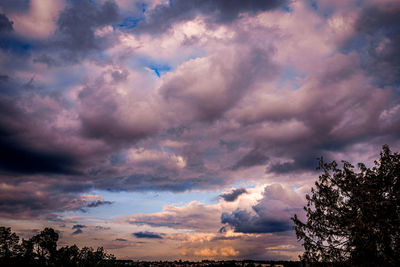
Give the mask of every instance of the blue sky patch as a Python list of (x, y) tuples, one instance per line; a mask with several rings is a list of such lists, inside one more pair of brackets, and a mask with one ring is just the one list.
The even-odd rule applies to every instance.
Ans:
[(122, 23), (118, 24), (117, 26), (121, 29), (131, 29), (136, 27), (140, 21), (142, 21), (145, 19), (142, 17), (138, 17), (140, 18), (134, 17), (127, 17), (123, 19)]
[(289, 67), (283, 68), (282, 74), (279, 79), (277, 87), (280, 89), (284, 87), (289, 83), (290, 83), (290, 86), (293, 87), (294, 90), (296, 90), (302, 86), (296, 82), (296, 79), (299, 78), (304, 78), (307, 76), (298, 72), (294, 69)]
[(168, 65), (151, 65), (147, 67), (152, 70), (159, 78), (164, 74), (167, 72), (171, 71), (171, 67)]

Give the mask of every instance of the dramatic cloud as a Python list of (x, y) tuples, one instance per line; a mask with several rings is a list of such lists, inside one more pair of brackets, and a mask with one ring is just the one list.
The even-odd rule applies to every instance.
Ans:
[[(383, 144), (388, 144), (394, 152), (400, 149), (399, 41), (400, 7), (396, 0), (341, 1), (315, 1), (163, 0), (125, 1), (3, 0), (0, 4), (0, 223), (28, 235), (29, 231), (51, 223), (60, 231), (63, 244), (103, 246), (119, 257), (141, 260), (181, 259), (296, 259), (301, 249), (291, 228), (290, 216), (301, 212), (304, 196), (317, 178), (317, 159), (372, 163)], [(163, 238), (136, 239), (131, 233), (158, 235)]]
[[(302, 196), (291, 190), (286, 189), (278, 184), (273, 184), (265, 188), (263, 197), (258, 204), (252, 207), (253, 213), (248, 211), (239, 209), (230, 213), (222, 212), (221, 219), (221, 223), (226, 224), (233, 228), (235, 232), (248, 233), (272, 233), (288, 231), (293, 229), (293, 225), (290, 218), (295, 213), (301, 212), (303, 200)], [(226, 231), (225, 226), (220, 231)]]

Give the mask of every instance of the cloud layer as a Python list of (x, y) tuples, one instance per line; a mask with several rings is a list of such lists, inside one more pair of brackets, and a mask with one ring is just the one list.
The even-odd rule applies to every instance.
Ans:
[[(172, 256), (169, 247), (181, 252), (178, 256), (195, 259), (225, 257), (295, 258), (298, 251), (289, 218), (301, 208), (303, 197), (316, 178), (316, 158), (322, 156), (328, 160), (343, 160), (372, 164), (383, 144), (389, 144), (393, 151), (399, 151), (400, 110), (399, 86), (400, 4), (392, 0), (345, 1), (219, 1), (149, 0), (133, 3), (125, 0), (105, 1), (51, 1), (0, 1), (0, 223), (9, 224), (15, 219), (23, 232), (30, 223), (36, 228), (48, 222), (57, 224), (67, 242), (100, 239), (123, 256), (132, 254), (129, 249), (137, 250), (143, 259)], [(123, 194), (144, 194), (147, 199), (141, 203), (128, 202)], [(165, 202), (152, 199), (152, 194), (175, 195), (177, 200)], [(145, 253), (150, 245), (158, 247), (161, 253), (154, 257)], [(255, 249), (266, 236), (270, 239), (269, 248)], [(212, 195), (207, 199), (195, 199), (197, 192)]]

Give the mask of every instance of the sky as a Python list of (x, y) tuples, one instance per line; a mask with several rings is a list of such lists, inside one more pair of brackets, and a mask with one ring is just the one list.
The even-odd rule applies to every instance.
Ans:
[(296, 238), (290, 218), (295, 214), (304, 219), (305, 196), (318, 178), (317, 158), (372, 165), (385, 143), (394, 151), (400, 151), (400, 2), (393, 0), (318, 0), (191, 0), (112, 0), (1, 0), (0, 8), (0, 225), (11, 227), (21, 238), (29, 238), (45, 227), (55, 228), (61, 237), (58, 245), (101, 246), (120, 259), (147, 260), (259, 259), (272, 260), (296, 260), (303, 250)]

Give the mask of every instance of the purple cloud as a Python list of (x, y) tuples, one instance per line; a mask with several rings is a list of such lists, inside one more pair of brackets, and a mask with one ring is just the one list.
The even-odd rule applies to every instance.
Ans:
[[(12, 220), (21, 220), (20, 225), (49, 221), (61, 227), (72, 227), (78, 223), (86, 226), (85, 237), (95, 231), (111, 247), (119, 247), (113, 224), (107, 224), (107, 232), (95, 227), (101, 222), (88, 220), (94, 213), (106, 223), (116, 218), (124, 201), (119, 195), (158, 192), (163, 197), (172, 193), (179, 205), (160, 206), (171, 201), (155, 200), (147, 193), (136, 208), (142, 213), (132, 214), (121, 223), (128, 227), (148, 227), (150, 233), (161, 236), (166, 244), (177, 240), (191, 246), (178, 255), (200, 259), (205, 255), (258, 256), (285, 257), (296, 258), (297, 246), (289, 247), (294, 235), (284, 241), (285, 249), (281, 248), (278, 238), (271, 242), (272, 250), (261, 245), (255, 234), (272, 236), (290, 233), (290, 216), (297, 211), (305, 193), (316, 177), (317, 158), (372, 162), (383, 144), (389, 144), (393, 151), (399, 151), (400, 112), (399, 97), (399, 4), (395, 1), (372, 0), (367, 3), (322, 1), (313, 7), (308, 1), (195, 1), (146, 1), (132, 5), (129, 1), (50, 1), (47, 5), (37, 1), (7, 1), (0, 2), (0, 168), (0, 220), (6, 225)], [(127, 243), (141, 255), (146, 251), (146, 243)], [(223, 239), (235, 231), (232, 247), (223, 247)], [(167, 227), (176, 232), (167, 237), (157, 233), (159, 227)], [(162, 75), (155, 75), (154, 66), (169, 66)], [(209, 204), (201, 197), (203, 193), (219, 203)], [(74, 228), (76, 240), (80, 238), (84, 228)], [(193, 240), (181, 233), (187, 230), (192, 234)], [(107, 205), (108, 209), (89, 209)], [(222, 225), (227, 232), (218, 233)], [(264, 194), (256, 191), (264, 187)]]

